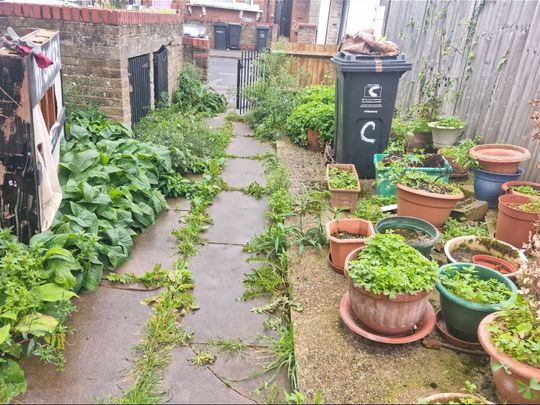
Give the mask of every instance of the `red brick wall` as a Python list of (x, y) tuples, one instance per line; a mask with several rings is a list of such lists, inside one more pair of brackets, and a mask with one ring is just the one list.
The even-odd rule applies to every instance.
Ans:
[(290, 42), (298, 42), (298, 24), (305, 23), (309, 23), (310, 4), (310, 0), (291, 0), (294, 1), (293, 6), (291, 17), (291, 33), (289, 38)]
[(191, 63), (198, 67), (201, 70), (203, 79), (206, 81), (208, 78), (208, 69), (209, 55), (210, 41), (207, 39), (194, 38), (188, 37), (183, 37), (183, 63)]
[[(182, 49), (181, 32), (182, 14), (166, 14), (52, 6), (1, 2), (0, 7), (0, 27), (12, 26), (18, 34), (23, 35), (40, 28), (60, 31), (60, 37), (63, 81), (65, 91), (71, 90), (77, 97), (77, 106), (99, 105), (103, 111), (111, 117), (130, 124), (131, 120), (131, 112), (129, 99), (130, 93), (128, 73), (128, 58), (139, 55), (156, 53), (163, 45), (168, 47), (169, 75), (169, 93), (176, 86), (182, 63)], [(153, 82), (153, 63), (150, 63), (150, 77)], [(153, 83), (151, 83), (151, 94), (153, 91)]]
[(301, 23), (297, 25), (297, 43), (306, 43), (315, 44), (317, 37), (317, 28), (318, 28), (317, 24), (309, 24)]

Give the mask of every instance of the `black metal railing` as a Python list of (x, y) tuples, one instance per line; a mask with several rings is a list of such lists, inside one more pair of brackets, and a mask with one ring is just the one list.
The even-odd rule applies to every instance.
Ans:
[(245, 94), (245, 88), (253, 84), (263, 76), (263, 70), (260, 62), (262, 51), (250, 50), (248, 51), (242, 51), (241, 56), (237, 62), (237, 82), (236, 105), (236, 109), (238, 109), (240, 114), (243, 114), (249, 110), (251, 106), (249, 100)]

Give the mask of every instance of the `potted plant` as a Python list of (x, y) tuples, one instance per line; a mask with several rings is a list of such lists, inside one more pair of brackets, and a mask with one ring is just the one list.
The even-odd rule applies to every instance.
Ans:
[(540, 197), (540, 183), (531, 182), (527, 181), (509, 181), (501, 185), (501, 188), (505, 194), (514, 194), (529, 197)]
[(475, 160), (470, 158), (469, 153), (471, 148), (477, 145), (477, 138), (473, 139), (467, 139), (460, 141), (457, 145), (445, 147), (438, 150), (438, 154), (442, 155), (451, 164), (453, 171), (451, 177), (466, 177), (469, 173), (470, 169), (475, 166), (476, 162)]
[(386, 233), (391, 232), (403, 236), (409, 245), (415, 248), (427, 258), (431, 260), (431, 250), (440, 238), (440, 233), (433, 225), (421, 219), (412, 217), (400, 216), (393, 216), (381, 220), (375, 224), (375, 233)]
[(331, 205), (335, 208), (343, 208), (353, 212), (356, 209), (358, 193), (360, 192), (360, 184), (356, 169), (353, 164), (328, 164), (326, 170), (326, 174), (329, 191), (331, 192)]
[(397, 138), (402, 138), (404, 141), (405, 149), (413, 152), (422, 149), (430, 149), (433, 147), (432, 130), (428, 125), (428, 121), (420, 118), (412, 118), (405, 120), (394, 118), (392, 125), (392, 131)]
[(434, 394), (419, 400), (419, 403), (424, 404), (493, 404), (493, 402), (488, 401), (486, 398), (476, 392), (477, 386), (468, 381), (465, 381), (465, 387), (464, 392), (448, 393), (444, 393)]
[(406, 333), (418, 323), (429, 305), (428, 296), (435, 286), (437, 267), (436, 263), (427, 259), (415, 249), (408, 245), (402, 236), (394, 234), (376, 234), (368, 240), (364, 246), (351, 252), (347, 258), (345, 266), (349, 289), (352, 310), (358, 320), (363, 324), (374, 331), (383, 335), (393, 336)]
[(480, 169), (474, 169), (474, 187), (475, 197), (479, 200), (488, 202), (488, 208), (496, 208), (498, 204), (498, 197), (503, 194), (502, 185), (507, 182), (513, 181), (520, 177), (523, 172), (523, 168), (518, 168), (516, 173), (508, 174), (510, 173), (499, 173), (491, 172)]
[(486, 144), (473, 147), (470, 151), (470, 156), (479, 162), (480, 169), (489, 172), (495, 173), (516, 174), (520, 163), (528, 160), (531, 156), (530, 152), (525, 148), (509, 144)]
[(372, 236), (375, 232), (374, 228), (371, 222), (360, 218), (342, 218), (329, 221), (326, 225), (326, 230), (327, 238), (330, 243), (330, 259), (334, 268), (343, 273), (346, 256), (352, 251), (364, 245), (367, 239)]
[(442, 266), (439, 270), (439, 279), (436, 284), (440, 295), (441, 310), (450, 334), (460, 339), (471, 342), (478, 341), (477, 334), (478, 325), (484, 317), (502, 308), (503, 305), (508, 305), (515, 299), (516, 287), (510, 279), (489, 268), (469, 263), (457, 263)]
[(436, 154), (416, 152), (417, 153), (392, 153), (374, 154), (374, 160), (376, 183), (376, 191), (378, 195), (387, 196), (395, 196), (397, 192), (395, 184), (395, 180), (408, 171), (421, 171), (438, 178), (445, 182), (449, 181), (452, 171), (452, 167), (449, 163), (443, 156)]
[(540, 218), (540, 199), (531, 198), (513, 194), (506, 194), (499, 197), (499, 209), (497, 218), (496, 231), (495, 236), (501, 240), (509, 243), (517, 248), (522, 248), (524, 244), (528, 241), (530, 232), (534, 231), (535, 224)]
[(438, 149), (454, 145), (465, 127), (465, 122), (458, 117), (452, 116), (448, 117), (443, 117), (435, 121), (428, 124), (432, 131), (433, 141), (433, 146)]
[(436, 178), (421, 172), (416, 172), (408, 171), (397, 182), (397, 195), (398, 215), (416, 217), (424, 220), (439, 228), (443, 226), (445, 222), (456, 203), (464, 198), (463, 192), (456, 186), (451, 184), (447, 184)]
[(521, 295), (517, 297), (514, 305), (486, 317), (480, 324), (478, 328), (478, 335), (481, 344), (490, 357), (492, 373), (497, 389), (498, 398), (503, 403), (521, 403), (536, 404), (540, 403), (540, 269), (540, 238), (536, 232), (530, 238), (526, 248), (530, 261), (524, 268), (519, 279), (521, 287)]

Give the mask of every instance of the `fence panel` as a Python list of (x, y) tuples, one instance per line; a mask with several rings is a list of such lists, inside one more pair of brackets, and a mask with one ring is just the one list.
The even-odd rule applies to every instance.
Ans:
[(530, 139), (532, 107), (527, 104), (529, 100), (540, 95), (540, 1), (496, 1), (492, 0), (458, 1), (402, 0), (389, 2), (384, 36), (397, 43), (413, 64), (413, 69), (401, 78), (397, 107), (405, 111), (418, 101), (422, 78), (432, 76), (437, 70), (448, 79), (442, 112), (462, 116), (469, 123), (465, 134), (470, 137), (478, 133), (484, 142), (511, 143), (529, 148), (534, 157), (524, 165), (525, 171), (523, 178), (540, 181), (540, 171), (535, 167), (540, 158), (540, 149), (537, 142)]
[(337, 45), (327, 45), (296, 43), (287, 43), (284, 51), (294, 59), (293, 67), (298, 71), (306, 72), (309, 76), (308, 85), (317, 85), (323, 83), (333, 83), (335, 79), (335, 66), (330, 60), (337, 52)]

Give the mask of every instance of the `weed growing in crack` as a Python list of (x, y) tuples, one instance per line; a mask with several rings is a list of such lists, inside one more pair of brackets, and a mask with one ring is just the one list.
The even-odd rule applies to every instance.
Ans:
[(247, 195), (255, 197), (258, 200), (262, 198), (262, 197), (265, 193), (266, 192), (265, 187), (256, 182), (254, 182), (249, 185), (245, 191)]
[(188, 360), (191, 365), (196, 366), (201, 366), (214, 364), (216, 359), (216, 355), (215, 354), (211, 352), (206, 350), (201, 350), (203, 351), (195, 351), (195, 356), (192, 358)]
[(231, 356), (242, 355), (248, 347), (242, 340), (238, 338), (232, 339), (227, 339), (222, 337), (218, 337), (209, 341), (208, 343), (213, 346), (217, 347), (220, 352), (224, 351), (230, 354)]
[(288, 326), (283, 326), (278, 329), (278, 339), (271, 336), (261, 336), (261, 339), (267, 343), (270, 351), (271, 352), (269, 360), (262, 370), (258, 374), (259, 376), (271, 373), (270, 381), (273, 380), (282, 368), (286, 369), (287, 373), (292, 389), (295, 390), (297, 386), (296, 373), (298, 366), (294, 352), (294, 336), (293, 323), (289, 322)]
[(142, 275), (137, 275), (131, 272), (121, 273), (123, 274), (113, 273), (109, 273), (107, 277), (107, 281), (115, 282), (123, 284), (142, 283), (148, 288), (154, 288), (163, 286), (166, 283), (169, 276), (169, 272), (167, 269), (163, 269), (160, 265), (155, 265), (152, 271), (147, 272)]

